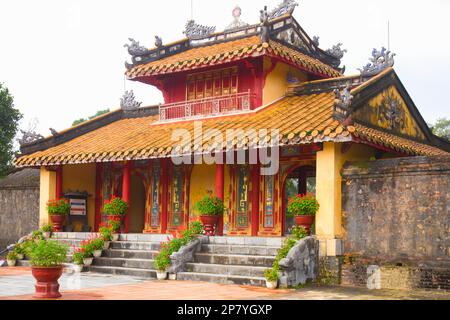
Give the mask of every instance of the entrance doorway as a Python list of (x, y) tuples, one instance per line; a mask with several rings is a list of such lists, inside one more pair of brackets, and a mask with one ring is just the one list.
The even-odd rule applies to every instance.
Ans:
[(299, 194), (311, 193), (315, 195), (316, 191), (316, 171), (315, 167), (309, 166), (302, 166), (293, 170), (287, 177), (284, 184), (284, 205), (283, 203), (284, 230), (283, 228), (285, 234), (290, 234), (292, 229), (295, 225), (295, 218), (288, 215), (287, 210), (288, 203), (289, 199)]
[(140, 177), (132, 175), (130, 179), (130, 197), (129, 218), (129, 233), (142, 233), (145, 227), (145, 204), (146, 200), (145, 189), (144, 185)]

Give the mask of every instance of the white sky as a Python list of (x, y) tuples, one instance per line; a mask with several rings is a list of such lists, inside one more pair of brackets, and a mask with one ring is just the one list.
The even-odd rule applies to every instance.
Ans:
[[(124, 61), (130, 58), (123, 46), (131, 37), (152, 48), (155, 34), (161, 36), (166, 43), (182, 38), (185, 23), (191, 16), (190, 0), (151, 1), (147, 0), (108, 1), (104, 0), (0, 0), (0, 82), (5, 83), (15, 97), (15, 104), (25, 116), (21, 124), (26, 129), (32, 119), (39, 119), (38, 131), (47, 137), (50, 127), (61, 130), (70, 126), (73, 120), (92, 115), (98, 110), (107, 108), (116, 109), (124, 90)], [(450, 117), (448, 97), (450, 90), (450, 63), (450, 44), (447, 33), (450, 29), (450, 0), (383, 0), (373, 1), (351, 0), (300, 0), (294, 16), (310, 36), (320, 35), (320, 45), (324, 50), (341, 41), (348, 52), (342, 61), (347, 67), (347, 74), (356, 73), (356, 69), (366, 64), (373, 48), (387, 45), (387, 20), (391, 21), (391, 50), (397, 54), (395, 69), (427, 122), (433, 122), (439, 117)], [(217, 30), (223, 30), (232, 20), (231, 11), (237, 3), (242, 7), (242, 19), (251, 24), (259, 21), (259, 11), (265, 4), (271, 9), (282, 0), (219, 0), (194, 0), (194, 19), (200, 24), (217, 26)], [(162, 102), (162, 97), (158, 90), (143, 84), (127, 82), (126, 89), (134, 89), (137, 99), (146, 106)]]

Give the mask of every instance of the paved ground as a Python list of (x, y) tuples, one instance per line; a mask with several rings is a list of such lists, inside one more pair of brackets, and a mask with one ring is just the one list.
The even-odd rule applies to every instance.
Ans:
[[(61, 290), (64, 299), (71, 300), (106, 300), (110, 299), (119, 300), (171, 300), (175, 299), (190, 300), (238, 300), (242, 299), (257, 300), (270, 300), (274, 299), (291, 300), (350, 300), (409, 299), (440, 299), (450, 300), (450, 292), (430, 291), (393, 291), (389, 290), (373, 291), (362, 288), (328, 287), (319, 287), (309, 286), (296, 290), (269, 290), (265, 288), (230, 285), (223, 285), (200, 282), (182, 281), (152, 281), (132, 277), (103, 275), (99, 274), (83, 273), (80, 277), (66, 272), (60, 280)], [(34, 281), (29, 268), (15, 267), (17, 268), (0, 268), (0, 299), (16, 300), (31, 299), (34, 291)]]

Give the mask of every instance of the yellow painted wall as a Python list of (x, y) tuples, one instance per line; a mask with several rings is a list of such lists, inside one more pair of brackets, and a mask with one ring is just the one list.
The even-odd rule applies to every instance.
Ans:
[(39, 219), (39, 223), (40, 227), (41, 227), (49, 223), (49, 219), (47, 209), (47, 201), (56, 199), (56, 172), (47, 170), (43, 167), (41, 167), (40, 172), (40, 200)]
[(73, 191), (88, 192), (89, 195), (88, 200), (88, 222), (92, 229), (94, 228), (95, 220), (95, 192), (96, 170), (96, 164), (83, 164), (81, 165), (69, 165), (63, 166), (63, 193), (64, 193), (70, 190)]
[(319, 211), (316, 217), (316, 233), (319, 238), (325, 240), (342, 238), (343, 234), (341, 207), (341, 170), (346, 161), (358, 161), (369, 160), (375, 153), (374, 149), (365, 145), (353, 144), (348, 151), (343, 154), (341, 150), (342, 144), (339, 143), (325, 142), (323, 150), (317, 153), (317, 163), (316, 167), (317, 181), (317, 199), (320, 205)]
[(196, 202), (197, 202), (207, 195), (209, 191), (215, 192), (215, 165), (200, 164), (202, 165), (194, 165), (191, 175), (190, 186), (190, 220), (195, 219), (197, 214), (196, 210), (194, 208)]
[(266, 78), (265, 85), (263, 89), (263, 105), (268, 104), (279, 98), (284, 96), (286, 92), (288, 84), (287, 80), (287, 76), (289, 71), (301, 82), (307, 81), (307, 75), (303, 72), (282, 62), (278, 62), (273, 70), (271, 72), (272, 63), (269, 58), (265, 57), (264, 60), (264, 72), (270, 71)]

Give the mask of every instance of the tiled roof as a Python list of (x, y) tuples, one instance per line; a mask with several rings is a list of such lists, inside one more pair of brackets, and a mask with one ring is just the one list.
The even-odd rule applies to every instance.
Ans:
[[(448, 154), (440, 149), (357, 124), (345, 127), (333, 118), (333, 105), (335, 97), (331, 91), (315, 94), (285, 97), (269, 106), (256, 111), (247, 113), (199, 120), (202, 124), (204, 135), (210, 129), (218, 129), (225, 138), (227, 129), (252, 129), (257, 130), (264, 129), (279, 129), (280, 145), (305, 144), (317, 142), (332, 141), (342, 142), (356, 139), (381, 146), (404, 153), (415, 155), (440, 155)], [(102, 127), (94, 131), (87, 133), (67, 142), (42, 151), (20, 157), (16, 161), (17, 167), (117, 161), (150, 159), (170, 156), (173, 150), (178, 154), (206, 152), (217, 146), (213, 141), (205, 141), (203, 145), (197, 145), (193, 143), (174, 150), (178, 144), (172, 140), (172, 134), (175, 129), (186, 129), (193, 138), (194, 122), (190, 121), (167, 123), (158, 123), (158, 116), (149, 116), (139, 118), (123, 119)], [(243, 149), (259, 143), (259, 136), (250, 136), (240, 140), (229, 141), (234, 148)], [(221, 147), (226, 146), (226, 140)]]
[(131, 79), (142, 77), (183, 71), (213, 65), (222, 64), (250, 57), (255, 57), (265, 55), (277, 57), (315, 74), (332, 77), (340, 77), (341, 73), (324, 63), (274, 41), (269, 41), (269, 43), (262, 43), (259, 36), (252, 36), (246, 38), (195, 48), (189, 50), (178, 54), (145, 64), (137, 66), (126, 72), (127, 77)]

